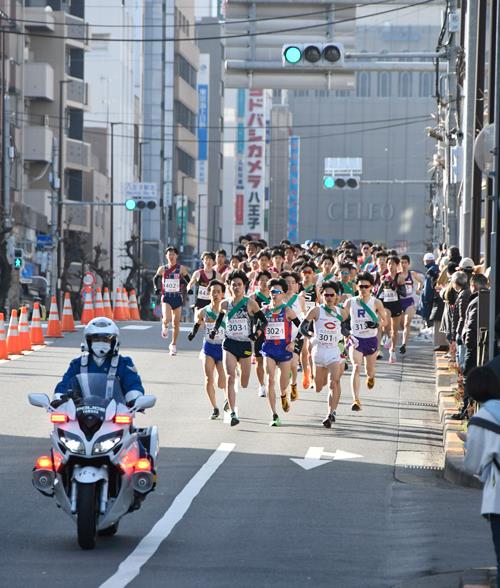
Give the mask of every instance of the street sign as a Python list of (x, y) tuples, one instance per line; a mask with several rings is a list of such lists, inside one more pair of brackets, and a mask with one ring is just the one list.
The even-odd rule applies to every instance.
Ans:
[(40, 249), (51, 248), (53, 245), (53, 239), (52, 235), (39, 234), (37, 237), (36, 243), (36, 247)]
[(34, 273), (36, 269), (35, 263), (29, 262), (24, 262), (20, 272), (20, 282), (24, 284), (31, 284), (33, 280)]
[(124, 185), (124, 195), (126, 199), (130, 199), (134, 198), (139, 199), (158, 199), (158, 187), (156, 183), (152, 182), (126, 182)]
[(96, 282), (96, 277), (94, 273), (92, 272), (86, 272), (83, 277), (83, 284), (88, 287), (92, 287)]
[[(267, 88), (353, 90), (355, 86), (355, 73), (343, 60), (344, 50), (351, 53), (355, 48), (356, 16), (356, 2), (343, 1), (341, 7), (330, 0), (310, 0), (306, 3), (287, 0), (269, 0), (256, 2), (252, 0), (227, 0), (225, 4), (226, 10), (223, 32), (225, 39), (225, 86), (229, 88)], [(303, 49), (314, 47), (335, 47), (340, 50), (329, 49), (311, 66), (310, 60), (304, 58)], [(310, 54), (314, 60), (313, 49)]]

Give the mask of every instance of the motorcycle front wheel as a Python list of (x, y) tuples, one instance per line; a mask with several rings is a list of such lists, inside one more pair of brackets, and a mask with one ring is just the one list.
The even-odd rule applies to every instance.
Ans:
[(96, 499), (96, 484), (84, 484), (78, 483), (77, 490), (77, 526), (78, 542), (80, 547), (85, 550), (93, 549), (95, 547), (96, 535), (97, 510)]

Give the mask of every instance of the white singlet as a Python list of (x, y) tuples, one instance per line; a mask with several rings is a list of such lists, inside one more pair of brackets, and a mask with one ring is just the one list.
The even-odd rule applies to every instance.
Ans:
[[(378, 328), (368, 328), (366, 325), (367, 322), (373, 321), (373, 317), (359, 304), (359, 297), (352, 297), (350, 301), (351, 330), (353, 335), (358, 338), (368, 338), (377, 337), (378, 333)], [(376, 317), (375, 304), (376, 299), (371, 295), (367, 303), (365, 303)]]

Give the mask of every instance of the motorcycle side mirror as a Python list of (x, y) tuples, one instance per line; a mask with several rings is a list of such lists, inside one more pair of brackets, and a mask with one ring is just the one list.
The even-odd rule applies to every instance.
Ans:
[(29, 393), (28, 397), (30, 404), (34, 406), (43, 408), (48, 409), (50, 403), (49, 399), (47, 395), (42, 393)]
[(117, 404), (116, 402), (113, 398), (108, 405), (106, 409), (105, 418), (106, 421), (112, 420), (115, 415), (117, 408)]
[(156, 397), (152, 395), (146, 395), (138, 397), (135, 401), (134, 406), (134, 408), (137, 411), (142, 410), (153, 407), (155, 405), (156, 401)]

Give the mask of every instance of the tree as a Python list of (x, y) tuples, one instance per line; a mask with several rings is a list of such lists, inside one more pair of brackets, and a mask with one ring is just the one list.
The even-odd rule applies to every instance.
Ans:
[(4, 209), (0, 207), (0, 289), (0, 309), (5, 310), (12, 278), (12, 268), (7, 255), (7, 248), (8, 236), (12, 229), (13, 228), (7, 226), (6, 221), (6, 216)]
[(131, 265), (120, 266), (122, 270), (130, 270), (124, 285), (127, 290), (135, 289), (139, 291), (139, 276), (142, 269), (138, 252), (138, 247), (139, 237), (133, 234), (130, 239), (125, 242), (125, 249), (126, 257), (132, 261)]

